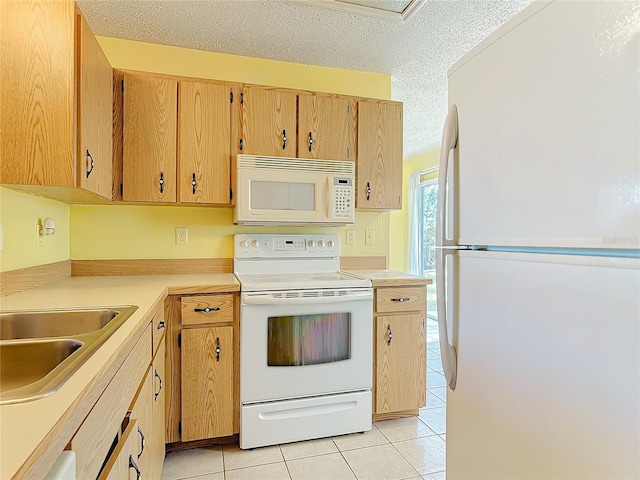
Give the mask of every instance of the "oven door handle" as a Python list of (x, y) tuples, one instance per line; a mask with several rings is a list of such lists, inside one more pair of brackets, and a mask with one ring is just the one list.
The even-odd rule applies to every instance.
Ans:
[(312, 304), (324, 304), (341, 303), (353, 301), (368, 300), (373, 300), (373, 294), (372, 291), (366, 292), (341, 296), (313, 297), (276, 298), (264, 295), (247, 296), (243, 296), (242, 301), (242, 305), (290, 305), (303, 304), (307, 305)]

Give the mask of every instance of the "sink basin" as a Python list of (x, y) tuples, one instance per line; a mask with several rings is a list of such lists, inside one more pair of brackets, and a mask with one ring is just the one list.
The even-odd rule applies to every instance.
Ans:
[(119, 306), (119, 307), (37, 310), (30, 311), (0, 312), (0, 404), (20, 403), (45, 397), (57, 391), (80, 367), (131, 315), (139, 307), (135, 306)]
[(102, 309), (47, 310), (42, 310), (18, 312), (8, 312), (0, 313), (0, 340), (24, 339), (72, 336), (91, 332), (101, 329), (119, 315), (123, 309), (106, 308)]
[(42, 379), (84, 345), (81, 341), (67, 339), (38, 341), (20, 342), (3, 345), (0, 349), (0, 393), (29, 385)]

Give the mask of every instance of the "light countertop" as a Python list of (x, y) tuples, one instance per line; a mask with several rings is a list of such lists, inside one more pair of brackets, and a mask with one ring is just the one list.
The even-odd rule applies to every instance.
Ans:
[(432, 283), (432, 279), (407, 273), (390, 270), (347, 270), (344, 272), (363, 278), (370, 279), (374, 287), (397, 286), (411, 286), (428, 285)]
[(71, 277), (64, 280), (1, 298), (0, 310), (24, 310), (50, 308), (99, 307), (137, 304), (138, 308), (132, 315), (79, 369), (57, 392), (47, 397), (26, 403), (0, 406), (0, 479), (11, 479), (19, 469), (42, 442), (48, 443), (61, 425), (56, 425), (78, 397), (103, 371), (108, 362), (146, 322), (150, 321), (151, 309), (168, 294), (185, 294), (239, 291), (240, 285), (233, 274), (178, 274), (170, 275)]

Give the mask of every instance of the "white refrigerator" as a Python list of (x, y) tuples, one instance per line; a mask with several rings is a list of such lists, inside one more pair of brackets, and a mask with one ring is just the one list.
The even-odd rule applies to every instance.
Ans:
[(441, 353), (447, 381), (447, 479), (639, 479), (640, 473), (640, 6), (639, 2), (534, 2), (461, 59), (449, 72), (449, 113), (444, 130), (440, 162), (436, 265)]

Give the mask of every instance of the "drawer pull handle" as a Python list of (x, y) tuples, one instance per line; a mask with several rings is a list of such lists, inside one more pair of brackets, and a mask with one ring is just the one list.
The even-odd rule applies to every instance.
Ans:
[(156, 369), (154, 369), (154, 375), (159, 381), (159, 388), (157, 392), (154, 392), (154, 401), (157, 400), (157, 399), (161, 392), (162, 388), (162, 379), (158, 373)]
[(371, 189), (370, 184), (371, 183), (367, 182), (366, 187), (366, 200), (369, 201), (370, 199), (371, 193)]
[(216, 356), (216, 361), (220, 361), (220, 357), (221, 351), (220, 341), (219, 337), (216, 337), (216, 346), (215, 350)]
[(160, 172), (159, 184), (159, 188), (161, 195), (164, 191), (164, 184), (165, 182), (163, 172)]
[(283, 150), (285, 150), (287, 145), (287, 141), (286, 130), (283, 130), (282, 147)]
[(309, 132), (309, 152), (313, 151), (312, 150), (313, 145), (314, 141), (312, 136), (312, 132)]
[(399, 302), (401, 303), (409, 301), (411, 299), (408, 297), (400, 297), (398, 298), (391, 298), (391, 301), (395, 302)]
[(192, 175), (192, 179), (191, 183), (192, 187), (192, 193), (195, 194), (196, 192), (197, 183), (196, 179), (196, 175), (194, 172)]
[(393, 336), (390, 326), (390, 325), (388, 325), (387, 332), (387, 343), (389, 346), (392, 340)]
[(163, 320), (161, 320), (158, 324), (156, 328), (158, 329), (156, 330), (160, 330), (164, 328), (165, 328), (165, 321)]
[(138, 467), (134, 461), (132, 455), (130, 455), (129, 458), (129, 468), (134, 468), (134, 469), (136, 472), (136, 480), (140, 480), (141, 478), (141, 473)]
[(139, 454), (138, 452), (137, 458), (139, 459), (142, 455), (144, 451), (145, 445), (145, 438), (143, 433), (140, 427), (137, 427), (137, 430), (141, 438), (141, 449)]
[(199, 312), (208, 313), (221, 310), (220, 309), (220, 307), (207, 307), (203, 308), (196, 308), (195, 307), (194, 312)]

